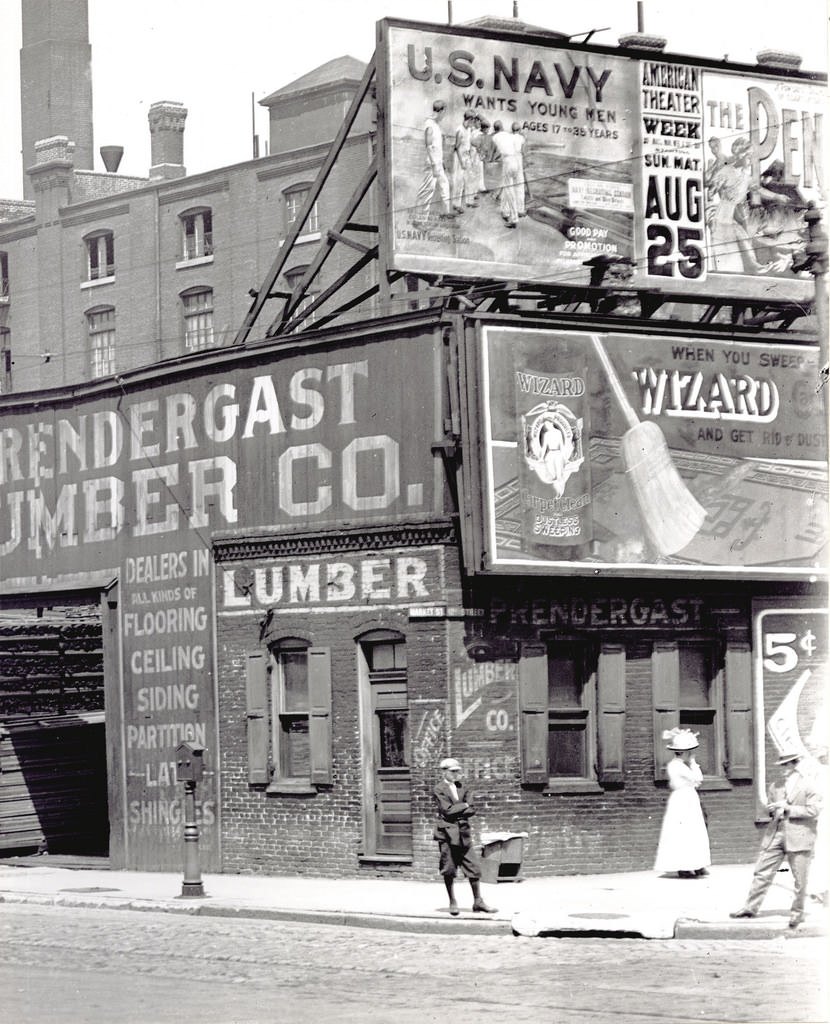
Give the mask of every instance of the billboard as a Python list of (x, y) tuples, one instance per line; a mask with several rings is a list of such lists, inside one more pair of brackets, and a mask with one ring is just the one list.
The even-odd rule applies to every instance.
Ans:
[[(756, 716), (756, 757), (758, 761), (759, 799), (763, 800), (768, 785), (776, 776), (776, 760), (781, 754), (795, 752), (805, 757), (805, 766), (826, 773), (828, 713), (828, 608), (812, 605), (803, 599), (768, 598), (753, 600), (753, 649), (755, 653), (754, 681)], [(760, 816), (766, 818), (761, 805)]]
[(689, 58), (654, 56), (647, 58), (532, 36), (384, 20), (379, 26), (380, 81), (383, 92), (386, 207), (390, 265), (403, 271), (515, 280), (543, 285), (589, 285), (598, 260), (618, 266), (626, 285), (673, 293), (801, 300), (811, 295), (811, 275), (791, 270), (791, 254), (804, 244), (806, 203), (826, 201), (823, 124), (827, 88), (809, 75), (771, 73), (762, 68), (708, 67)]
[(827, 430), (822, 396), (815, 391), (820, 356), (817, 347), (590, 331), (570, 331), (482, 324), (467, 338), (465, 360), (468, 379), (478, 381), (477, 395), (470, 399), (468, 431), (476, 441), (465, 454), (471, 485), (481, 491), (482, 520), (472, 528), (475, 571), (517, 573), (643, 574), (807, 579), (827, 572)]
[[(185, 740), (205, 748), (206, 777), (196, 791), (202, 867), (219, 869), (218, 759), (212, 535), (217, 531), (293, 533), (424, 517), (436, 512), (439, 474), (429, 448), (437, 432), (434, 335), (412, 332), (398, 337), (340, 344), (336, 349), (292, 347), (292, 352), (194, 362), (187, 368), (44, 400), (11, 400), (0, 412), (0, 581), (4, 595), (102, 585), (101, 581), (118, 578), (121, 676), (118, 708), (108, 708), (108, 720), (120, 735), (117, 776), (123, 788), (124, 840), (130, 869), (179, 869), (184, 821), (183, 788), (176, 775), (176, 747)], [(373, 565), (363, 572), (362, 591), (381, 588), (387, 566)], [(342, 558), (328, 584), (341, 597), (349, 583)], [(405, 564), (394, 577), (399, 587), (416, 587), (415, 569)], [(309, 579), (303, 574), (303, 595), (308, 595)]]

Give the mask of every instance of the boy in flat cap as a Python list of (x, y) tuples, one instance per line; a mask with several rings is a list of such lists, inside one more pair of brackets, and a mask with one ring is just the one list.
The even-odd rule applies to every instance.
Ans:
[(454, 881), (459, 867), (469, 880), (474, 900), (472, 908), (474, 912), (495, 913), (496, 909), (487, 905), (480, 894), (480, 865), (473, 847), (469, 819), (475, 812), (468, 800), (468, 791), (462, 780), (462, 767), (455, 758), (446, 758), (439, 763), (443, 777), (433, 791), (433, 796), (437, 804), (438, 820), (434, 829), (433, 837), (439, 844), (439, 872), (443, 877), (449, 899), (449, 913), (456, 917), (460, 912), (454, 896)]

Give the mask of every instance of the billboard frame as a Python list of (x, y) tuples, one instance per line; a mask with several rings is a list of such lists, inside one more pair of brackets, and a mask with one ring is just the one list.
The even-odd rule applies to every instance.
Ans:
[[(571, 54), (675, 65), (742, 79), (750, 77), (768, 83), (786, 83), (793, 86), (826, 85), (826, 75), (794, 68), (720, 61), (697, 56), (575, 42), (556, 33), (538, 33), (521, 28), (514, 31), (500, 23), (498, 28), (421, 23), (404, 19), (384, 19), (378, 22), (376, 51), (379, 146), (378, 182), (382, 199), (381, 250), (383, 275), (388, 279), (403, 273), (447, 284), (474, 286), (477, 280), (487, 277), (504, 280), (506, 289), (538, 290), (550, 294), (579, 293), (590, 301), (593, 313), (604, 312), (601, 303), (607, 296), (607, 266), (599, 258), (589, 284), (534, 280), (532, 273), (517, 281), (515, 274), (489, 274), (486, 261), (479, 263), (477, 271), (455, 265), (452, 259), (408, 257), (395, 249), (395, 232), (393, 172), (393, 81), (389, 63), (390, 33), (397, 31), (490, 41), (503, 41), (521, 46), (563, 50)], [(694, 281), (671, 278), (670, 285), (641, 272), (632, 281), (614, 277), (613, 286), (616, 294), (639, 297), (644, 318), (666, 301), (706, 304), (705, 319), (711, 319), (725, 304), (739, 308), (741, 318), (751, 309), (759, 324), (770, 318), (780, 319), (786, 328), (802, 311), (792, 309), (799, 303), (811, 303), (815, 283), (809, 278), (757, 277), (745, 272), (730, 274), (721, 272), (709, 277), (704, 287)], [(424, 92), (446, 79), (442, 68), (428, 79), (433, 70), (431, 61), (413, 77), (424, 80)], [(644, 253), (640, 238), (635, 237), (632, 244), (640, 250), (637, 259)], [(472, 68), (472, 54), (467, 54), (466, 72)], [(636, 161), (643, 156), (636, 147), (631, 157)], [(635, 236), (643, 229), (635, 223)], [(637, 116), (636, 110), (631, 112), (632, 122)]]
[[(460, 350), (458, 361), (470, 386), (462, 413), (464, 428), (461, 446), (465, 490), (471, 495), (471, 509), (462, 522), (466, 572), (471, 575), (495, 576), (516, 575), (539, 576), (621, 577), (691, 579), (709, 578), (812, 583), (827, 578), (826, 549), (822, 566), (775, 566), (770, 562), (762, 565), (682, 564), (671, 560), (653, 559), (639, 562), (579, 561), (545, 561), (531, 557), (499, 561), (492, 553), (495, 537), (494, 484), (487, 440), (488, 411), (484, 408), (489, 396), (483, 374), (486, 368), (483, 335), (487, 328), (587, 337), (592, 332), (613, 337), (647, 333), (656, 340), (674, 341), (684, 325), (674, 325), (675, 330), (655, 331), (652, 325), (644, 331), (640, 325), (603, 322), (529, 321), (480, 315), (465, 317), (465, 329), (458, 335)], [(695, 334), (695, 344), (720, 343), (738, 340), (713, 333), (705, 335)], [(780, 338), (779, 345), (787, 348), (794, 343), (792, 338)], [(820, 351), (813, 338), (806, 343), (820, 358)], [(755, 337), (755, 341), (760, 351), (766, 339)], [(826, 460), (816, 459), (809, 462), (826, 467)]]

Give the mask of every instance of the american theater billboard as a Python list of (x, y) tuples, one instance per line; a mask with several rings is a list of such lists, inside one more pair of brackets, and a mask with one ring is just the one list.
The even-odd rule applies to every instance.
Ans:
[(807, 202), (826, 200), (824, 115), (827, 82), (818, 75), (771, 73), (762, 67), (730, 66), (661, 55), (644, 58), (543, 37), (393, 21), (379, 22), (380, 79), (384, 88), (387, 209), (390, 265), (402, 270), (560, 285), (589, 285), (592, 259), (607, 257), (631, 269), (630, 286), (676, 293), (797, 300), (811, 295), (811, 276), (791, 270), (791, 255), (804, 245)]
[(104, 580), (118, 580), (121, 663), (120, 709), (108, 706), (108, 722), (119, 725), (118, 775), (123, 785), (124, 837), (131, 869), (180, 867), (184, 788), (176, 779), (176, 746), (186, 740), (205, 748), (206, 778), (196, 789), (202, 863), (208, 869), (218, 868), (218, 770), (212, 536), (217, 531), (296, 533), (423, 517), (435, 512), (437, 467), (429, 449), (436, 435), (433, 337), (422, 333), (340, 345), (336, 351), (293, 347), (290, 355), (212, 358), (209, 365), (192, 362), (175, 376), (157, 371), (109, 388), (93, 387), (83, 396), (11, 400), (0, 411), (0, 580), (4, 596), (101, 586)]
[(828, 516), (827, 431), (823, 398), (817, 391), (819, 352), (817, 347), (591, 331), (565, 331), (482, 324), (466, 340), (465, 373), (479, 385), (468, 407), (468, 436), (477, 440), (465, 457), (465, 467), (481, 467), (468, 476), (468, 486), (480, 491), (481, 520), (470, 523), (469, 540), (475, 547), (474, 565), (482, 572), (616, 574), (797, 579), (821, 578), (826, 575)]

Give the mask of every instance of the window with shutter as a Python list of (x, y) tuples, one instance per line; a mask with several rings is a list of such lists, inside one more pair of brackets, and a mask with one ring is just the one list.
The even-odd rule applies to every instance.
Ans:
[[(697, 734), (699, 746), (694, 753), (706, 780), (725, 780), (726, 746), (725, 730), (727, 721), (724, 704), (725, 663), (719, 642), (708, 638), (683, 638), (676, 641), (659, 641), (654, 644), (652, 655), (652, 669), (654, 704), (654, 759), (655, 779), (665, 781), (665, 767), (669, 757), (664, 733), (675, 727), (687, 728)], [(743, 700), (748, 711), (748, 694), (738, 695), (739, 682), (736, 677), (736, 716)]]
[(317, 786), (330, 784), (332, 779), (331, 678), (331, 658), (329, 648), (311, 646), (306, 640), (294, 637), (281, 639), (272, 643), (269, 650), (250, 653), (246, 660), (246, 681), (248, 760), (248, 779), (251, 784), (267, 784), (269, 792), (291, 792), (314, 793)]
[(552, 639), (544, 644), (525, 644), (522, 648), (519, 666), (519, 684), (521, 723), (521, 749), (523, 781), (530, 785), (544, 785), (551, 791), (592, 791), (597, 789), (596, 755), (596, 658), (589, 644), (580, 640)]
[(750, 780), (753, 776), (753, 723), (752, 700), (752, 666), (750, 645), (745, 643), (729, 643), (726, 648), (725, 657), (724, 679), (725, 683), (727, 776), (731, 780)]
[(624, 645), (603, 644), (600, 649), (597, 670), (598, 706), (598, 749), (597, 768), (600, 782), (607, 785), (621, 785), (624, 781), (625, 678), (626, 654)]
[(268, 654), (264, 651), (256, 651), (246, 655), (246, 688), (248, 767), (248, 781), (252, 784), (267, 784), (270, 777), (268, 767), (268, 722), (267, 701), (268, 679)]
[(329, 648), (312, 647), (307, 650), (309, 705), (309, 742), (310, 782), (315, 785), (326, 785), (332, 783), (332, 738), (331, 715), (331, 654)]

